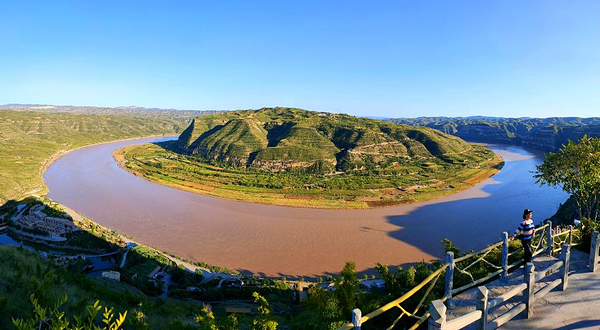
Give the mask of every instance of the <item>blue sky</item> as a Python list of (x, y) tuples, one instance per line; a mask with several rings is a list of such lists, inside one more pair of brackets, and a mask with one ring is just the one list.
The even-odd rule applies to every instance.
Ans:
[(38, 1), (3, 1), (0, 6), (0, 103), (26, 103), (111, 106), (129, 105), (186, 109), (243, 109), (267, 106), (287, 106), (357, 115), (390, 117), (491, 115), (496, 116), (600, 116), (600, 1), (416, 1)]

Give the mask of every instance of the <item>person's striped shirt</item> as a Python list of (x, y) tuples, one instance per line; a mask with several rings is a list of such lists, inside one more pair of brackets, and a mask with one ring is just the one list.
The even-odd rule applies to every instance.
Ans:
[(535, 227), (532, 220), (530, 219), (528, 220), (523, 220), (515, 231), (515, 235), (514, 236), (523, 240), (531, 240), (535, 232)]

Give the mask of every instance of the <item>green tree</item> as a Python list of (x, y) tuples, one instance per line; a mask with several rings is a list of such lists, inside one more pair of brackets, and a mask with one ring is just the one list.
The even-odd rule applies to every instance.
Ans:
[(397, 276), (394, 273), (390, 272), (388, 265), (380, 264), (382, 263), (378, 263), (375, 267), (376, 270), (380, 275), (384, 281), (386, 287), (388, 292), (392, 295), (398, 295), (401, 291), (402, 287)]
[(239, 330), (239, 322), (235, 314), (231, 314), (222, 322), (221, 326), (221, 330)]
[(318, 285), (312, 285), (307, 292), (307, 298), (304, 303), (307, 308), (318, 314), (323, 324), (327, 324), (342, 317), (338, 299), (334, 292), (325, 290), (325, 289)]
[(273, 320), (270, 310), (269, 302), (262, 296), (255, 291), (253, 294), (255, 304), (258, 304), (258, 309), (259, 315), (256, 316), (253, 321), (253, 325), (252, 330), (276, 330), (278, 323)]
[(203, 330), (219, 330), (217, 326), (215, 317), (211, 310), (207, 306), (203, 306), (203, 307), (200, 311), (200, 313), (195, 316), (195, 319), (196, 323), (200, 324), (200, 329)]
[(555, 187), (559, 186), (566, 192), (573, 195), (582, 217), (598, 221), (600, 196), (600, 138), (590, 138), (585, 136), (577, 142), (570, 141), (560, 149), (558, 153), (550, 153), (541, 165), (537, 166), (537, 170), (534, 176), (538, 183), (549, 185)]
[(225, 320), (217, 321), (214, 315), (208, 306), (203, 306), (199, 313), (195, 317), (196, 323), (200, 324), (200, 330), (239, 330), (239, 322), (237, 318), (234, 314), (229, 315)]
[(343, 315), (350, 315), (352, 310), (357, 306), (357, 294), (359, 287), (359, 282), (356, 272), (355, 261), (348, 261), (343, 269), (340, 273), (340, 278), (336, 279), (335, 284), (336, 292)]

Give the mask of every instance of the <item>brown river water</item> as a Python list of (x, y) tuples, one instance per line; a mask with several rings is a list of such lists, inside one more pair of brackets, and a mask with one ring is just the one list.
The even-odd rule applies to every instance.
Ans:
[(506, 161), (504, 168), (491, 178), (469, 189), (450, 196), (416, 204), (369, 210), (330, 210), (284, 207), (241, 202), (200, 195), (156, 184), (134, 175), (118, 167), (111, 154), (115, 149), (128, 145), (157, 141), (156, 137), (96, 145), (76, 150), (56, 160), (44, 174), (50, 197), (104, 225), (124, 233), (145, 244), (190, 259), (241, 271), (270, 276), (316, 276), (338, 273), (348, 260), (355, 260), (358, 271), (370, 271), (378, 261), (391, 266), (441, 258), (443, 254), (442, 238), (449, 238), (463, 250), (478, 249), (499, 240), (502, 231), (512, 232), (519, 222), (523, 209), (529, 208), (534, 211), (534, 221), (538, 222), (552, 215), (567, 196), (563, 191), (535, 184), (531, 173), (542, 160), (538, 155), (519, 147), (493, 145), (489, 146)]

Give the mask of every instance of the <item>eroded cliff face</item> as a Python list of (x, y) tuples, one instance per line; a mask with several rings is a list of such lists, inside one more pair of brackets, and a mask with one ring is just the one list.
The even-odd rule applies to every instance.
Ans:
[(554, 125), (550, 127), (543, 127), (535, 130), (528, 135), (523, 137), (521, 145), (524, 147), (544, 151), (556, 151), (560, 145), (558, 133), (560, 129)]
[(395, 119), (391, 121), (412, 125), (420, 125), (437, 129), (448, 134), (455, 135), (467, 141), (489, 143), (501, 143), (515, 145), (520, 145), (524, 147), (544, 151), (557, 151), (564, 144), (571, 140), (577, 140), (586, 135), (593, 137), (600, 136), (600, 118), (579, 118), (575, 117), (538, 119), (534, 118), (479, 118), (462, 118), (424, 117), (413, 119)]

